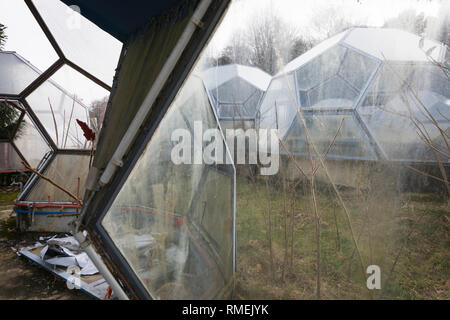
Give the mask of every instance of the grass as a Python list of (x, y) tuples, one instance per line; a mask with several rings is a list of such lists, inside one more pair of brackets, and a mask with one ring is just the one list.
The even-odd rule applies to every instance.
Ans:
[[(366, 279), (369, 275), (363, 276), (344, 214), (328, 187), (319, 184), (316, 192), (321, 221), (321, 295), (323, 299), (450, 299), (450, 271), (449, 210), (443, 197), (427, 194), (399, 193), (387, 187), (363, 193), (350, 188), (344, 188), (341, 193), (350, 212), (351, 219), (364, 264), (364, 271), (371, 263), (381, 267), (382, 290), (369, 291), (366, 287)], [(269, 253), (267, 222), (267, 205), (265, 183), (260, 179), (255, 184), (240, 176), (237, 185), (237, 220), (238, 254), (237, 297), (243, 299), (315, 299), (316, 282), (316, 246), (314, 214), (308, 187), (301, 184), (295, 190), (293, 258), (285, 263), (286, 234), (288, 241), (288, 258), (290, 254), (290, 221), (285, 235), (284, 208), (284, 195), (278, 182), (270, 182), (270, 199), (275, 276), (272, 281)], [(398, 255), (398, 259), (389, 281), (385, 282)], [(287, 269), (284, 282), (282, 278), (283, 268)], [(287, 197), (289, 203), (293, 197)]]

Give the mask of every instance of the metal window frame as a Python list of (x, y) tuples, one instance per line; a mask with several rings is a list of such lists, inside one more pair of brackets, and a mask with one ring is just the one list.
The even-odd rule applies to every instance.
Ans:
[[(11, 53), (33, 70), (38, 73), (38, 77), (28, 85), (18, 94), (0, 94), (0, 99), (17, 101), (23, 107), (24, 111), (23, 117), (27, 114), (38, 132), (49, 146), (51, 150), (50, 154), (45, 155), (37, 169), (41, 173), (45, 172), (51, 163), (58, 154), (89, 154), (90, 150), (72, 149), (62, 149), (57, 146), (36, 114), (33, 109), (26, 100), (31, 94), (47, 81), (51, 83), (69, 97), (88, 110), (87, 106), (74, 97), (52, 80), (50, 78), (65, 65), (71, 68), (110, 93), (112, 88), (92, 74), (88, 72), (77, 64), (67, 58), (44, 20), (32, 0), (24, 0), (28, 8), (53, 48), (57, 54), (58, 58), (54, 63), (43, 72), (38, 69), (25, 59), (15, 52)], [(26, 197), (40, 178), (35, 173), (28, 180), (18, 198), (19, 201), (25, 201)], [(64, 204), (63, 202), (51, 202), (58, 203)], [(19, 151), (19, 155), (23, 156)]]
[[(151, 299), (150, 295), (122, 255), (101, 224), (105, 215), (108, 211), (152, 137), (154, 133), (191, 71), (207, 42), (217, 28), (231, 0), (223, 1), (214, 1), (215, 10), (210, 10), (204, 17), (204, 21), (208, 20), (211, 23), (203, 23), (204, 27), (195, 31), (191, 45), (186, 48), (172, 74), (177, 74), (165, 86), (160, 95), (161, 99), (154, 105), (146, 119), (143, 127), (135, 139), (121, 168), (113, 177), (110, 183), (103, 188), (109, 196), (101, 198), (94, 208), (91, 208), (88, 203), (87, 209), (93, 214), (82, 221), (81, 226), (87, 229), (93, 244), (98, 251), (104, 262), (129, 297), (133, 297), (137, 299)], [(234, 201), (233, 206), (235, 218), (235, 189), (236, 185), (234, 182)], [(217, 121), (217, 116), (212, 103), (210, 105)], [(235, 169), (233, 164), (234, 178), (235, 183)]]

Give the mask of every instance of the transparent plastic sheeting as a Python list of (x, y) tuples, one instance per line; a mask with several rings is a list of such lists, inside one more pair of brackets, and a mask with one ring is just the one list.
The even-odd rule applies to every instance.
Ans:
[(78, 7), (73, 7), (75, 11), (58, 0), (32, 0), (35, 6), (66, 56), (70, 60), (105, 83), (111, 86), (122, 47), (122, 43), (107, 33), (85, 18), (76, 11)]
[(24, 157), (30, 166), (36, 169), (46, 154), (51, 151), (51, 149), (37, 129), (27, 114), (23, 121), (23, 126), (16, 136), (14, 138), (14, 142), (16, 146), (21, 152)]
[(153, 299), (202, 299), (216, 297), (232, 279), (233, 271), (233, 204), (234, 172), (232, 165), (174, 164), (171, 160), (171, 151), (174, 144), (171, 140), (171, 134), (176, 129), (185, 129), (193, 133), (194, 121), (201, 121), (204, 129), (217, 127), (217, 123), (201, 80), (195, 76), (191, 76), (169, 109), (103, 220), (102, 224), (111, 239)]
[(14, 148), (10, 143), (4, 142), (0, 142), (0, 173), (3, 172), (23, 170), (25, 170), (25, 168), (21, 162), (22, 160)]
[(35, 80), (37, 79), (40, 73), (31, 67), (20, 58), (17, 54), (10, 52), (2, 52), (0, 55), (0, 94), (11, 95), (16, 95), (20, 94), (23, 90)]
[[(79, 199), (83, 199), (85, 182), (89, 169), (89, 155), (57, 154), (55, 158), (43, 173), (47, 177), (73, 194), (78, 196)], [(32, 188), (26, 199), (29, 199), (33, 201), (68, 202), (72, 203), (76, 201), (66, 193), (40, 178)]]
[[(445, 132), (449, 133), (450, 105), (450, 84), (448, 72), (438, 66), (442, 59), (441, 51), (444, 45), (430, 41), (422, 41), (418, 36), (394, 29), (354, 28), (325, 41), (288, 64), (281, 73), (273, 79), (262, 101), (257, 122), (261, 128), (280, 128), (280, 136), (289, 142), (290, 152), (305, 154), (305, 139), (304, 126), (298, 111), (302, 112), (307, 127), (311, 128), (311, 142), (318, 141), (322, 154), (327, 142), (331, 143), (339, 128), (340, 119), (345, 118), (344, 125), (335, 142), (330, 154), (338, 158), (357, 159), (372, 159), (377, 155), (395, 161), (450, 161), (445, 156)], [(374, 45), (379, 45), (383, 58), (374, 53)], [(426, 57), (425, 50), (434, 43), (434, 49), (430, 51), (430, 57)], [(263, 136), (259, 143), (262, 148), (266, 142)], [(420, 41), (424, 43), (423, 50), (419, 46)], [(402, 47), (397, 51), (392, 49)]]

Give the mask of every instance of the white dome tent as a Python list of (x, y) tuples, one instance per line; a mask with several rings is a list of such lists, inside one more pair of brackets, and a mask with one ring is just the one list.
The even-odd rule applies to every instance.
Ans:
[[(351, 28), (321, 43), (286, 65), (284, 69), (274, 77), (261, 103), (257, 126), (264, 128), (278, 128), (286, 148), (296, 156), (304, 156), (308, 154), (305, 131), (306, 126), (311, 142), (319, 155), (325, 154), (342, 122), (342, 126), (332, 147), (327, 154), (327, 158), (344, 159), (432, 162), (437, 160), (432, 148), (441, 149), (443, 141), (440, 130), (448, 132), (450, 113), (450, 82), (446, 73), (441, 66), (445, 61), (447, 49), (445, 45), (434, 41), (422, 39), (418, 36), (401, 30), (377, 28)], [(423, 142), (417, 133), (419, 126), (429, 135), (433, 148)], [(261, 136), (260, 144), (266, 143)], [(281, 154), (286, 150), (280, 148)]]
[(258, 68), (234, 64), (230, 64), (207, 69), (203, 74), (203, 79), (211, 100), (214, 106), (221, 124), (224, 129), (229, 128), (247, 128), (254, 127), (254, 123), (260, 101), (270, 82), (271, 76)]

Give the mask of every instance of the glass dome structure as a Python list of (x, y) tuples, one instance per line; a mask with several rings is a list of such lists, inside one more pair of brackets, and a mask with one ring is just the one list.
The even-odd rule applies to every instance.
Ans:
[[(121, 48), (121, 44), (89, 21), (59, 1), (26, 0), (23, 5), (10, 9), (19, 10), (30, 25), (34, 25), (33, 34), (41, 33), (45, 43), (35, 50), (43, 50), (39, 56), (30, 51), (25, 52), (38, 60), (45, 56), (46, 63), (38, 62), (47, 69), (41, 71), (16, 52), (0, 52), (0, 100), (3, 108), (13, 114), (17, 113), (17, 125), (13, 118), (8, 125), (17, 126), (15, 130), (4, 129), (8, 137), (0, 137), (2, 143), (1, 164), (2, 170), (12, 166), (17, 170), (27, 170), (35, 172), (27, 182), (15, 203), (20, 229), (34, 231), (66, 232), (70, 230), (69, 222), (76, 218), (81, 207), (86, 177), (89, 171), (91, 154), (94, 150), (92, 141), (87, 141), (77, 120), (84, 122), (98, 134), (101, 127), (101, 113), (98, 109), (105, 109), (110, 92), (114, 74)], [(77, 26), (67, 23), (76, 17)], [(99, 41), (87, 41), (95, 37)], [(107, 56), (104, 60), (99, 56)]]
[[(351, 28), (321, 43), (286, 65), (282, 71), (273, 78), (263, 99), (257, 121), (260, 128), (278, 128), (285, 148), (295, 155), (304, 156), (309, 154), (308, 145), (315, 149), (313, 154), (327, 154), (327, 158), (372, 160), (408, 161), (417, 162), (450, 161), (444, 155), (445, 131), (448, 137), (450, 118), (450, 83), (447, 69), (443, 68), (448, 48), (441, 43), (424, 39), (402, 30), (378, 28)], [(262, 136), (259, 143), (267, 144)], [(427, 138), (428, 143), (424, 143), (424, 134)], [(335, 137), (332, 147), (328, 150)]]
[(260, 100), (267, 88), (271, 80), (271, 76), (258, 68), (234, 64), (210, 68), (204, 71), (202, 77), (223, 128), (247, 128), (254, 127), (254, 123)]

